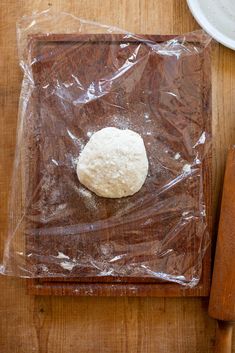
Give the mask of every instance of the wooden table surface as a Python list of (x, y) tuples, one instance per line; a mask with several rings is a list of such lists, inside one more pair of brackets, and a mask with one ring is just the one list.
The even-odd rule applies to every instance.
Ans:
[[(26, 295), (24, 280), (4, 277), (0, 277), (0, 353), (155, 353), (206, 353), (213, 352), (215, 333), (215, 322), (207, 316), (208, 300), (198, 298), (178, 299), (152, 298), (107, 298), (31, 297)], [(19, 68), (17, 57), (15, 26), (16, 19), (35, 10), (42, 10), (49, 7), (73, 13), (81, 17), (121, 27), (127, 30), (139, 33), (169, 34), (186, 32), (199, 28), (187, 8), (185, 0), (32, 0), (1, 0), (0, 17), (0, 117), (1, 121), (0, 142), (0, 242), (2, 250), (7, 224), (7, 202), (13, 162), (17, 116), (17, 108), (22, 74)], [(235, 142), (235, 79), (235, 52), (215, 43), (213, 53), (213, 116), (214, 210), (215, 215), (220, 193), (227, 147)], [(235, 353), (235, 338), (232, 346)]]

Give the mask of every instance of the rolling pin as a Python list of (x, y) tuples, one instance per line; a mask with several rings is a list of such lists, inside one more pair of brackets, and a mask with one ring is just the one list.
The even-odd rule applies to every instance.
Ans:
[(232, 347), (232, 337), (233, 325), (235, 321), (235, 147), (230, 149), (228, 154), (225, 173), (222, 199), (220, 217), (217, 241), (215, 258), (212, 282), (209, 305), (209, 315), (213, 318), (218, 320), (218, 325), (216, 335), (216, 353), (231, 353)]

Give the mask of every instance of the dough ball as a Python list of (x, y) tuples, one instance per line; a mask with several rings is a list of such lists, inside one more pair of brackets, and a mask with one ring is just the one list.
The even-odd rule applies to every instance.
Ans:
[(132, 195), (139, 191), (144, 183), (148, 172), (148, 161), (143, 140), (139, 134), (131, 130), (123, 130), (112, 127), (108, 127), (100, 130), (92, 135), (89, 141), (84, 148), (80, 155), (77, 166), (77, 173), (79, 181), (85, 186), (99, 196), (110, 198), (120, 198)]

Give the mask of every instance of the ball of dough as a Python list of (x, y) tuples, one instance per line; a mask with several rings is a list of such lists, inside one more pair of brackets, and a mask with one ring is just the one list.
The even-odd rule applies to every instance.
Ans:
[(112, 127), (106, 127), (93, 134), (81, 153), (77, 165), (77, 174), (80, 182), (89, 189), (99, 196), (110, 198), (120, 198), (132, 195), (139, 191), (144, 183), (148, 172), (148, 161), (143, 140), (139, 134), (129, 129), (123, 130)]

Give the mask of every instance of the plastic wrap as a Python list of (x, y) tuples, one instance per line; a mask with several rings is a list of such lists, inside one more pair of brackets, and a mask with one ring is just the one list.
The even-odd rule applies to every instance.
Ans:
[[(203, 257), (208, 241), (205, 194), (206, 182), (205, 177), (206, 159), (210, 146), (210, 38), (202, 31), (175, 37), (134, 35), (114, 28), (79, 19), (69, 14), (47, 11), (22, 18), (17, 29), (20, 65), (24, 73), (19, 108), (18, 134), (9, 211), (9, 230), (1, 273), (25, 277), (86, 277), (151, 278), (176, 282), (190, 286), (196, 285), (200, 279)], [(139, 192), (132, 196), (119, 199), (110, 199), (98, 197), (79, 183), (76, 173), (76, 165), (80, 153), (92, 134), (107, 125), (138, 132), (144, 140), (149, 162), (149, 171), (145, 183)]]

